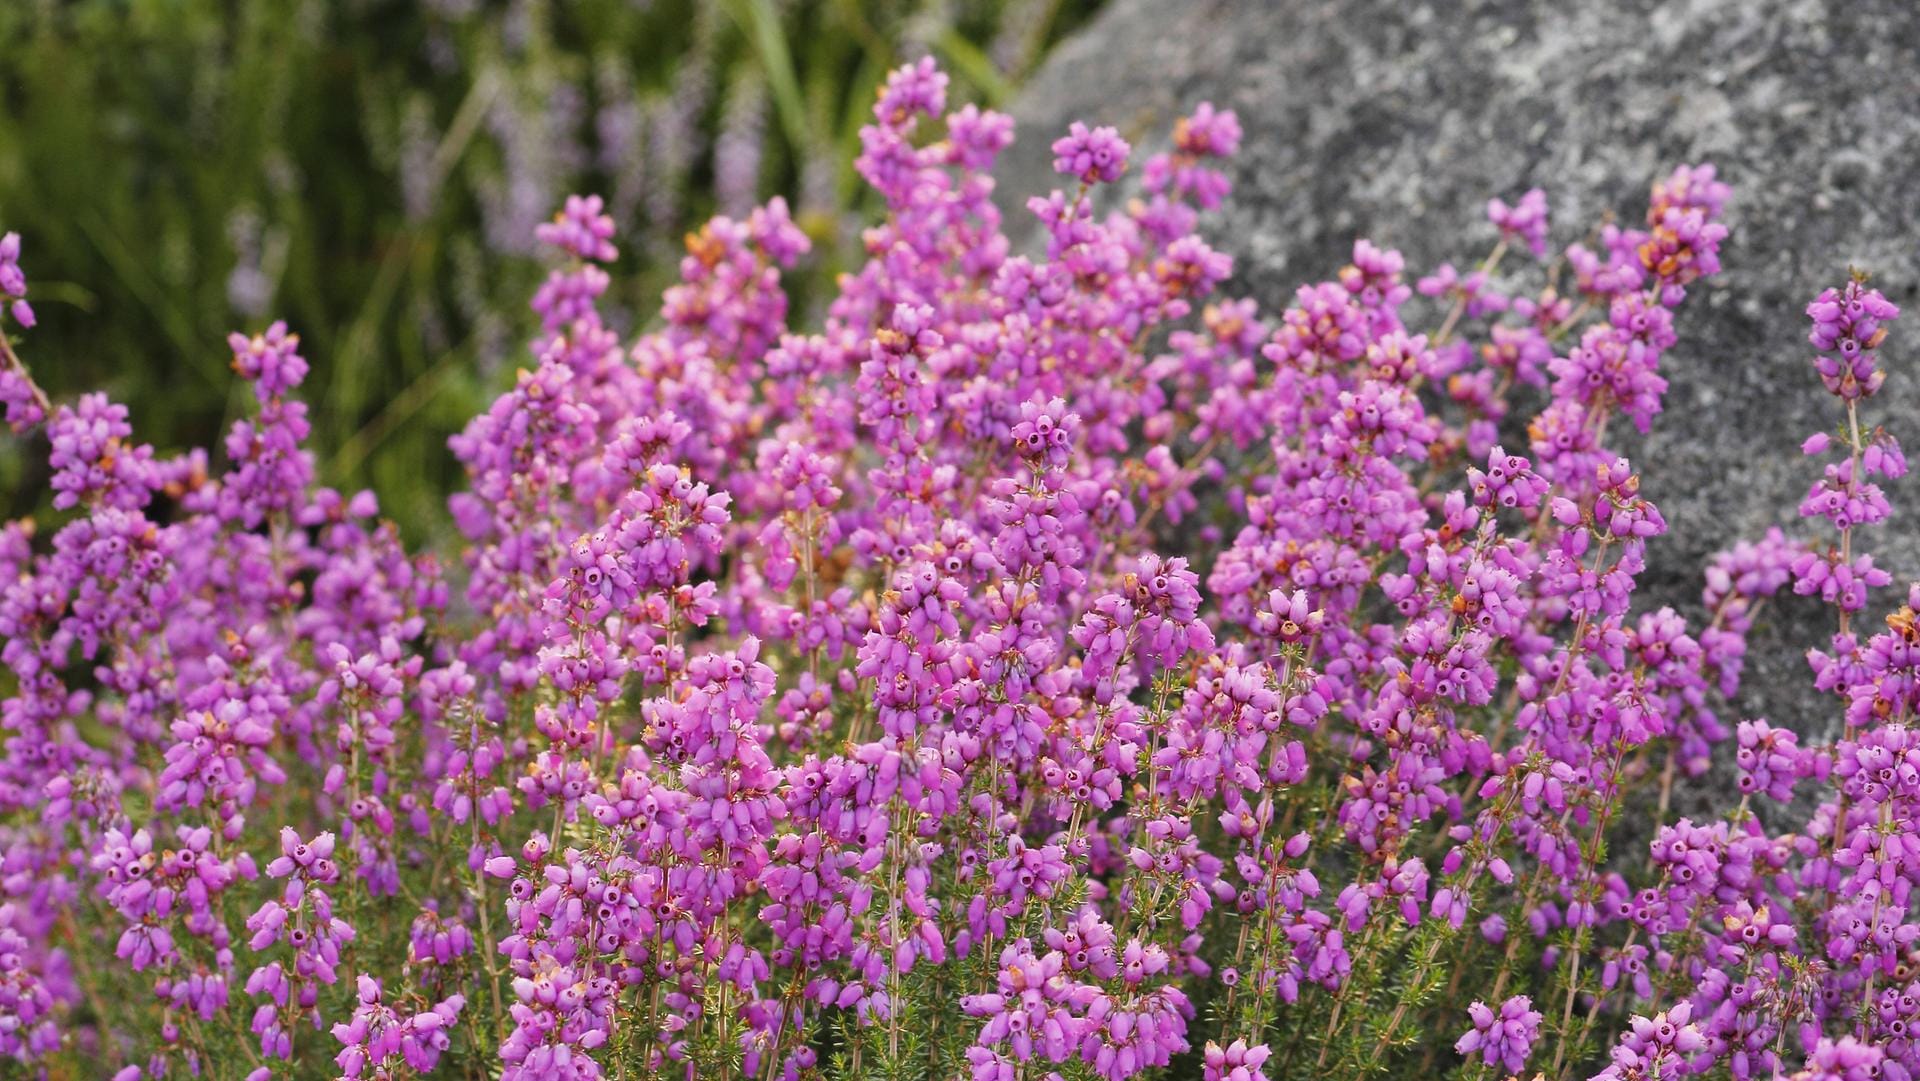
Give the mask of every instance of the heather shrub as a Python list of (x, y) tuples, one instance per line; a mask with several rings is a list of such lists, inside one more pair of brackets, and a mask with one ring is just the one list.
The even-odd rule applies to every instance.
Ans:
[[(946, 78), (927, 62), (896, 70), (878, 96), (855, 166), (887, 208), (812, 334), (791, 327), (783, 278), (809, 250), (780, 200), (691, 233), (657, 327), (628, 340), (601, 313), (619, 254), (603, 203), (576, 198), (538, 232), (557, 264), (532, 301), (542, 328), (515, 383), (450, 442), (467, 484), (449, 505), (465, 544), (444, 554), (410, 549), (373, 497), (318, 486), (298, 338), (280, 323), (229, 342), (251, 404), (219, 448), (167, 457), (136, 441), (128, 409), (100, 395), (51, 404), (8, 343), (0, 367), (8, 423), (48, 455), (55, 514), (0, 531), (0, 657), (11, 671), (0, 841), (0, 1048), (18, 1073), (56, 1076), (1038, 1078), (1439, 1076), (1911, 1078), (1918, 750), (1910, 750), (1920, 586), (1887, 616), (1866, 539), (1905, 460), (1872, 411), (1894, 307), (1858, 276), (1812, 300), (1808, 392), (1834, 396), (1834, 431), (1814, 434), (1801, 525), (1741, 543), (1706, 566), (1698, 610), (1648, 609), (1635, 585), (1666, 524), (1613, 442), (1655, 423), (1688, 300), (1717, 273), (1728, 187), (1704, 164), (1655, 180), (1648, 208), (1556, 249), (1543, 192), (1490, 203), (1485, 259), (1419, 276), (1364, 239), (1333, 279), (1301, 287), (1274, 315), (1226, 295), (1232, 262), (1195, 233), (1243, 134), (1234, 115), (1202, 105), (1142, 164), (1113, 129), (1076, 126), (1052, 145), (1065, 187), (1029, 201), (1041, 238), (1024, 254), (1005, 237), (990, 174), (1011, 122), (970, 106), (948, 113)], [(1808, 661), (1831, 717), (1747, 718), (1737, 704), (1749, 630), (1780, 590), (1820, 597), (1836, 632)], [(1741, 789), (1711, 821), (1674, 817), (1671, 795), (1728, 760)], [(13, 330), (35, 322), (13, 236), (0, 259)]]

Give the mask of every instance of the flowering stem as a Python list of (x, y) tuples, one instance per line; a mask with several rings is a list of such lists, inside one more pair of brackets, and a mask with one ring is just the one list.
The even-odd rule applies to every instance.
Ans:
[(37, 382), (31, 378), (31, 373), (15, 352), (10, 341), (4, 333), (0, 333), (0, 361), (20, 372), (26, 379), (26, 383), (30, 390), (35, 404), (44, 415), (51, 415), (52, 407), (46, 394)]
[[(1581, 922), (1575, 932), (1560, 1029), (1560, 1036), (1551, 1073), (1558, 1076), (1570, 1046), (1572, 1012), (1579, 987), (1579, 974), (1584, 951), (1592, 924), (1591, 914), (1583, 912)], [(1609, 818), (1617, 801), (1617, 792), (1608, 797), (1602, 806), (1589, 842), (1583, 854), (1576, 890), (1590, 894), (1598, 889), (1593, 876)], [(1617, 774), (1625, 755), (1626, 745), (1623, 740), (1617, 744), (1611, 765), (1602, 783), (1617, 786)], [(1590, 899), (1585, 907), (1592, 908)]]
[(1558, 342), (1578, 326), (1588, 313), (1592, 310), (1594, 303), (1591, 297), (1586, 297), (1564, 320), (1554, 326), (1547, 336), (1549, 342)]
[[(1410, 987), (1407, 992), (1400, 995), (1394, 1011), (1381, 1033), (1380, 1039), (1370, 1049), (1365, 1067), (1370, 1072), (1381, 1060), (1417, 996), (1417, 990)], [(1412, 966), (1416, 977), (1422, 979), (1437, 959), (1439, 952), (1451, 936), (1452, 924), (1448, 922), (1431, 932), (1424, 955)], [(1519, 797), (1520, 784), (1505, 785), (1500, 805), (1495, 809), (1493, 834), (1484, 842), (1488, 852), (1493, 849)], [(1464, 904), (1470, 901), (1473, 889), (1484, 866), (1477, 859), (1468, 869), (1456, 894)]]
[[(1449, 310), (1441, 326), (1432, 338), (1432, 343), (1435, 347), (1445, 344), (1465, 312), (1468, 300), (1462, 291)], [(1508, 239), (1503, 235), (1478, 268), (1479, 273), (1490, 275), (1497, 267), (1508, 248)]]

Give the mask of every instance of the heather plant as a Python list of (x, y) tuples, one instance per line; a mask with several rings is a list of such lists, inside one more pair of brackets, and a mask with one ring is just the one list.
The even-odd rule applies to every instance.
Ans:
[[(1196, 234), (1243, 134), (1233, 113), (1199, 106), (1121, 202), (1109, 188), (1135, 166), (1115, 130), (1077, 125), (1052, 146), (1064, 187), (1028, 201), (1041, 239), (1018, 252), (990, 195), (1008, 118), (948, 102), (945, 76), (923, 62), (893, 72), (862, 131), (856, 168), (887, 208), (812, 334), (791, 327), (784, 278), (809, 251), (782, 200), (692, 233), (655, 329), (627, 338), (601, 312), (619, 253), (604, 203), (575, 198), (537, 232), (556, 262), (532, 301), (541, 329), (514, 384), (451, 441), (467, 484), (449, 505), (465, 545), (442, 556), (410, 549), (371, 495), (323, 488), (311, 454), (300, 339), (280, 323), (229, 342), (249, 404), (220, 449), (165, 456), (136, 441), (128, 409), (100, 395), (50, 403), (7, 340), (0, 362), (8, 424), (48, 456), (55, 513), (0, 530), (0, 657), (10, 669), (0, 839), (0, 1051), (21, 1075), (318, 1077), (1205, 1078), (1431, 1076), (1912, 1078), (1913, 970), (1920, 585), (1878, 620), (1873, 595), (1892, 583), (1865, 550), (1905, 460), (1872, 411), (1895, 307), (1858, 275), (1808, 305), (1815, 384), (1836, 399), (1796, 534), (1776, 529), (1712, 560), (1696, 613), (1644, 605), (1636, 586), (1666, 522), (1613, 440), (1655, 423), (1688, 301), (1717, 273), (1728, 187), (1704, 164), (1656, 180), (1641, 228), (1610, 221), (1554, 255), (1545, 194), (1491, 203), (1488, 255), (1411, 280), (1401, 255), (1362, 240), (1333, 279), (1301, 287), (1276, 316), (1224, 295), (1232, 261)], [(1808, 660), (1831, 717), (1746, 718), (1737, 703), (1750, 630), (1782, 589), (1821, 598), (1835, 632)], [(1731, 761), (1741, 798), (1716, 818), (1670, 818), (1671, 789)], [(0, 242), (9, 327), (33, 327), (19, 243)]]

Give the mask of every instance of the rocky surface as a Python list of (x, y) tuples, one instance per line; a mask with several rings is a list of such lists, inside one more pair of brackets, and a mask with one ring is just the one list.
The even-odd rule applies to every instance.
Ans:
[[(1237, 290), (1276, 310), (1297, 283), (1332, 276), (1358, 234), (1405, 251), (1411, 268), (1475, 262), (1493, 242), (1484, 201), (1541, 185), (1551, 196), (1557, 244), (1576, 240), (1609, 207), (1638, 221), (1650, 181), (1681, 161), (1713, 160), (1734, 189), (1724, 275), (1694, 295), (1678, 321), (1682, 339), (1663, 369), (1672, 386), (1652, 437), (1626, 445), (1669, 522), (1646, 580), (1653, 600), (1693, 605), (1705, 557), (1776, 522), (1807, 535), (1794, 510), (1818, 469), (1796, 452), (1806, 434), (1835, 426), (1838, 413), (1807, 365), (1805, 301), (1858, 265), (1908, 314), (1887, 345), (1888, 387), (1867, 412), (1920, 449), (1920, 11), (1911, 0), (1704, 0), (1591, 4), (1532, 0), (1421, 3), (1392, 0), (1117, 0), (1091, 25), (1056, 51), (1013, 109), (1022, 128), (1001, 190), (1022, 195), (1051, 186), (1046, 145), (1072, 118), (1117, 125), (1142, 153), (1161, 148), (1172, 120), (1202, 99), (1237, 110), (1246, 133), (1230, 205), (1211, 227), (1212, 241), (1238, 259)], [(1792, 598), (1773, 608), (1756, 640), (1742, 712), (1822, 732), (1831, 714), (1809, 692), (1802, 651), (1830, 631), (1830, 614)], [(1920, 573), (1920, 480), (1892, 485), (1896, 516), (1867, 541), (1900, 584)]]

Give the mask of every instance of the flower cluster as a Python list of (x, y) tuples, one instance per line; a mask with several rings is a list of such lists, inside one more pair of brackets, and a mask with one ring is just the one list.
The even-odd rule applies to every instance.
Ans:
[(1520, 995), (1507, 999), (1497, 1011), (1477, 1000), (1467, 1009), (1474, 1027), (1456, 1043), (1455, 1050), (1464, 1055), (1480, 1054), (1487, 1065), (1501, 1065), (1507, 1072), (1516, 1074), (1522, 1071), (1534, 1043), (1539, 1037), (1542, 1014), (1533, 1008), (1528, 996)]
[[(1030, 200), (1041, 234), (1026, 252), (1005, 234), (990, 171), (1013, 134), (1005, 116), (946, 104), (946, 79), (930, 61), (894, 72), (877, 97), (855, 167), (886, 207), (815, 327), (792, 326), (783, 275), (808, 248), (781, 202), (693, 232), (656, 324), (629, 339), (610, 310), (613, 225), (599, 199), (575, 198), (537, 234), (553, 253), (525, 370), (451, 445), (468, 481), (450, 507), (463, 544), (443, 554), (410, 552), (371, 495), (320, 488), (300, 389), (309, 367), (284, 324), (229, 341), (248, 390), (220, 455), (137, 444), (131, 410), (100, 395), (48, 404), (5, 339), (0, 384), (15, 429), (44, 430), (52, 513), (0, 529), (0, 1053), (22, 1075), (616, 1078), (1176, 1077), (1229, 1081), (1541, 1070), (1554, 1077), (1914, 1078), (1918, 1073), (1920, 585), (1878, 622), (1867, 615), (1891, 577), (1864, 550), (1906, 462), (1870, 408), (1897, 308), (1861, 279), (1811, 304), (1814, 384), (1835, 396), (1837, 427), (1804, 445), (1830, 462), (1801, 505), (1802, 536), (1775, 531), (1716, 557), (1686, 609), (1645, 605), (1639, 584), (1666, 526), (1657, 478), (1619, 453), (1616, 422), (1655, 423), (1690, 298), (1717, 272), (1728, 188), (1704, 165), (1657, 181), (1643, 229), (1608, 223), (1558, 258), (1500, 272), (1508, 247), (1551, 253), (1546, 196), (1491, 203), (1490, 255), (1411, 279), (1402, 254), (1358, 240), (1348, 262), (1268, 315), (1226, 295), (1232, 262), (1195, 232), (1244, 134), (1231, 112), (1200, 106), (1120, 196), (1132, 150), (1112, 129), (1078, 126), (1052, 146), (1064, 188)], [(1784, 590), (1830, 605), (1810, 669), (1828, 717), (1746, 717), (1738, 698), (1752, 630)], [(1739, 779), (1725, 806), (1679, 795), (1720, 761)], [(17, 237), (0, 240), (0, 294), (22, 301)]]

